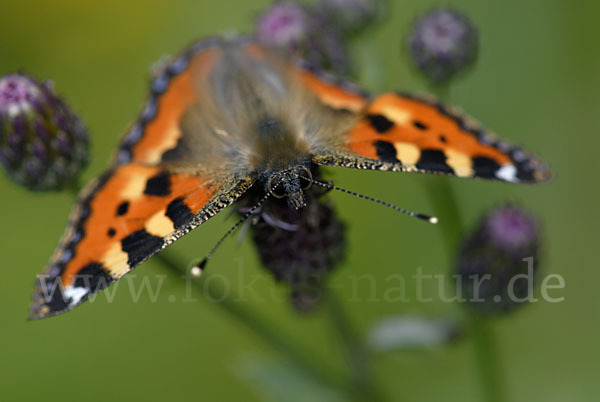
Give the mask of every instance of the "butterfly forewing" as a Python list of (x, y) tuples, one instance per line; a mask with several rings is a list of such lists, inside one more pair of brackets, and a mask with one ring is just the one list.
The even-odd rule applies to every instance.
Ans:
[(472, 119), (462, 114), (459, 110), (449, 108), (435, 100), (400, 94), (388, 93), (375, 98), (360, 114), (360, 118), (355, 126), (344, 135), (346, 150), (338, 149), (329, 154), (317, 155), (314, 161), (323, 164), (384, 170), (427, 172), (467, 177), (485, 178), (513, 182), (538, 182), (547, 180), (552, 176), (546, 165), (530, 153), (499, 140)]
[(174, 168), (172, 163), (164, 163), (164, 156), (175, 150), (185, 138), (180, 123), (187, 111), (198, 99), (198, 83), (208, 74), (221, 53), (215, 40), (206, 40), (194, 45), (159, 73), (152, 85), (152, 93), (139, 119), (124, 137), (112, 168), (106, 173), (83, 190), (69, 220), (69, 224), (45, 273), (39, 276), (30, 315), (31, 318), (41, 318), (70, 310), (107, 286), (168, 245), (236, 200), (254, 182), (249, 176), (228, 174), (220, 168), (219, 175), (207, 173), (219, 170), (212, 166), (183, 163)]

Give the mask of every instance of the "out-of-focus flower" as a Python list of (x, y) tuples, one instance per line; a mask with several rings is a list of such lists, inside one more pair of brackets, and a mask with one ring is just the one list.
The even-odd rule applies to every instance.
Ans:
[(374, 22), (381, 16), (383, 4), (383, 0), (319, 0), (316, 6), (317, 10), (327, 16), (334, 26), (345, 35), (357, 33)]
[(258, 20), (256, 30), (258, 39), (264, 43), (275, 46), (282, 47), (296, 47), (306, 40), (310, 33), (311, 17), (308, 10), (301, 5), (293, 2), (276, 2), (262, 14)]
[(522, 208), (508, 204), (486, 214), (481, 220), (476, 230), (463, 242), (457, 262), (457, 269), (461, 282), (460, 288), (464, 299), (479, 312), (490, 314), (506, 312), (526, 302), (531, 295), (538, 265), (539, 249), (539, 227), (534, 217)]
[(341, 74), (346, 73), (349, 69), (349, 61), (345, 45), (338, 32), (325, 15), (311, 8), (292, 2), (283, 1), (274, 3), (261, 14), (257, 20), (255, 30), (258, 41), (264, 44), (306, 60), (313, 66)]
[[(325, 277), (342, 261), (346, 245), (344, 227), (327, 201), (323, 199), (319, 188), (311, 188), (306, 193), (306, 206), (297, 210), (290, 208), (286, 200), (270, 198), (256, 223), (252, 228), (252, 235), (264, 267), (272, 273), (277, 281), (288, 283), (291, 288), (291, 303), (298, 311), (305, 312), (311, 311), (318, 306), (321, 298), (321, 286)], [(260, 190), (255, 194), (251, 193), (242, 200), (242, 214), (245, 207), (253, 205), (260, 197)], [(319, 173), (315, 171), (312, 176), (317, 177)]]
[(31, 190), (59, 190), (74, 180), (87, 163), (89, 141), (87, 132), (82, 122), (71, 110), (62, 99), (56, 96), (51, 82), (40, 83), (31, 76), (21, 73), (0, 77), (0, 162), (13, 180)]
[(408, 41), (408, 48), (411, 56), (418, 69), (434, 84), (441, 84), (449, 80), (472, 65), (476, 59), (478, 48), (478, 33), (476, 28), (465, 15), (455, 10), (447, 8), (436, 8), (416, 20), (412, 28)]

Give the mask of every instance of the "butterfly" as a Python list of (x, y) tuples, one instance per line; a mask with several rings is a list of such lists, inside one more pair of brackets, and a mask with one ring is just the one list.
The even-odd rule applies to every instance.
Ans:
[(306, 201), (304, 193), (312, 171), (320, 166), (405, 172), (423, 172), (515, 182), (543, 182), (552, 176), (546, 165), (530, 153), (501, 141), (459, 110), (446, 106), (432, 98), (418, 97), (400, 93), (387, 93), (373, 97), (354, 85), (315, 69), (305, 62), (291, 60), (247, 37), (215, 38), (202, 40), (189, 47), (153, 78), (150, 96), (137, 120), (122, 139), (110, 168), (82, 190), (70, 215), (68, 226), (44, 274), (39, 276), (30, 313), (32, 319), (47, 317), (71, 310), (240, 198), (250, 189), (287, 200), (290, 208), (303, 208)]

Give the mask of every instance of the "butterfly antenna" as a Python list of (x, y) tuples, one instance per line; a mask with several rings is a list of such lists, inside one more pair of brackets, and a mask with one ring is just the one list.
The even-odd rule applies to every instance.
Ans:
[(311, 182), (316, 185), (318, 185), (330, 189), (340, 191), (347, 194), (383, 205), (401, 213), (426, 221), (432, 224), (438, 223), (438, 218), (434, 216), (430, 216), (423, 214), (407, 210), (387, 202), (371, 197), (361, 194), (342, 188), (336, 186), (330, 183), (321, 181), (311, 178), (305, 176), (297, 175), (300, 178)]
[(267, 191), (266, 195), (261, 198), (258, 203), (251, 208), (224, 234), (210, 251), (203, 259), (201, 262), (190, 269), (190, 274), (194, 277), (200, 277), (202, 274), (209, 260), (224, 241), (242, 225), (254, 214), (256, 210), (260, 208), (269, 197), (271, 193)]

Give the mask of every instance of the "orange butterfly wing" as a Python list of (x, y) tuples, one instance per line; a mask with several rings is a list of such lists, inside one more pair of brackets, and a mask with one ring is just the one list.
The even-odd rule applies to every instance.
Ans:
[(424, 172), (454, 175), (461, 177), (475, 177), (513, 182), (538, 182), (547, 180), (552, 176), (547, 166), (533, 155), (498, 139), (470, 118), (465, 116), (458, 110), (448, 108), (436, 100), (413, 97), (406, 95), (387, 93), (376, 98), (357, 114), (358, 120), (354, 127), (346, 133), (342, 133), (344, 146), (316, 156), (312, 159), (319, 164), (369, 169)]
[(358, 87), (335, 76), (323, 72), (319, 72), (303, 62), (299, 62), (295, 72), (299, 80), (316, 95), (318, 99), (329, 107), (340, 110), (346, 110), (351, 112), (358, 113), (366, 107), (369, 101), (369, 95), (364, 91)]
[(38, 276), (38, 283), (31, 311), (31, 318), (41, 318), (69, 310), (118, 279), (138, 265), (233, 202), (253, 183), (248, 179), (232, 184), (215, 183), (201, 177), (170, 172), (160, 167), (126, 164), (114, 169), (92, 184), (83, 192), (79, 202), (71, 214), (70, 223), (52, 260), (44, 275)]
[(182, 134), (179, 123), (187, 108), (196, 102), (195, 78), (209, 72), (212, 65), (219, 56), (218, 41), (206, 40), (193, 46), (164, 70), (152, 83), (152, 94), (137, 122), (123, 139), (112, 168), (99, 179), (87, 186), (81, 193), (77, 204), (71, 214), (68, 226), (44, 274), (39, 276), (30, 313), (32, 319), (42, 318), (68, 311), (103, 289), (147, 259), (232, 203), (252, 185), (253, 179), (246, 177), (215, 180), (189, 169), (192, 173), (174, 171), (162, 162), (163, 155), (177, 146)]
[(192, 46), (159, 73), (152, 83), (151, 87), (152, 93), (143, 110), (139, 119), (130, 129), (123, 139), (116, 158), (118, 164), (127, 163), (160, 164), (163, 154), (176, 147), (182, 135), (179, 123), (187, 108), (196, 102), (198, 89), (196, 83), (197, 78), (209, 74), (213, 66), (219, 59), (221, 52), (218, 39), (207, 39), (197, 43)]

